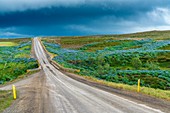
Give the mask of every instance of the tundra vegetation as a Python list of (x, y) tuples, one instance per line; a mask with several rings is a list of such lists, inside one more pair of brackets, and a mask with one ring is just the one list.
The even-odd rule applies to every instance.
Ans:
[(103, 36), (71, 37), (56, 37), (46, 38), (42, 39), (44, 44), (46, 48), (49, 52), (55, 54), (53, 60), (65, 67), (79, 70), (81, 71), (76, 73), (84, 76), (88, 76), (96, 78), (100, 80), (105, 80), (110, 82), (127, 84), (130, 85), (137, 85), (137, 80), (141, 78), (141, 86), (153, 88), (157, 89), (168, 90), (170, 89), (170, 40), (169, 35), (170, 37), (170, 32), (168, 31), (157, 32), (156, 30), (152, 32), (138, 33), (134, 34), (116, 35)]
[(0, 113), (2, 113), (4, 109), (10, 106), (13, 101), (12, 92), (13, 91), (0, 91)]
[(13, 80), (26, 73), (28, 69), (32, 69), (38, 67), (37, 61), (33, 58), (31, 58), (31, 39), (13, 39), (9, 40), (5, 39), (1, 39), (0, 45), (0, 84), (4, 84), (5, 83)]

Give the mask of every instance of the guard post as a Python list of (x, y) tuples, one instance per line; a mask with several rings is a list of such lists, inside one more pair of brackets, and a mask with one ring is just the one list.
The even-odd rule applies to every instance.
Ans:
[(12, 85), (13, 94), (13, 98), (15, 101), (16, 97), (16, 89), (15, 85)]
[(140, 92), (140, 79), (138, 79), (138, 85), (137, 92)]

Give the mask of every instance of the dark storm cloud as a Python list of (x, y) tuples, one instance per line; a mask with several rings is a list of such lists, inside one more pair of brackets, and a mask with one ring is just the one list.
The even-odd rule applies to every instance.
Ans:
[(107, 0), (35, 0), (4, 0), (0, 0), (0, 32), (15, 32), (23, 34), (36, 35), (76, 35), (101, 34), (122, 33), (127, 32), (131, 32), (139, 30), (144, 30), (144, 29), (148, 30), (156, 28), (157, 30), (161, 25), (160, 29), (169, 28), (168, 19), (167, 19), (170, 14), (169, 10), (169, 6), (170, 2), (167, 0)]
[(111, 8), (115, 6), (119, 6), (118, 7), (117, 9), (128, 6), (133, 7), (139, 7), (152, 6), (166, 4), (168, 0), (134, 0), (0, 0), (0, 11), (3, 12), (21, 11), (29, 10), (32, 9), (34, 10), (42, 8), (60, 7), (75, 7), (83, 5), (101, 6), (105, 8)]

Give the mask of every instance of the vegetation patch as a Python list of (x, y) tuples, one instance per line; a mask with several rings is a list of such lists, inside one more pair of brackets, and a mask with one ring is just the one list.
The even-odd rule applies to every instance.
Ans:
[(13, 101), (12, 92), (13, 91), (0, 91), (0, 113), (2, 113), (5, 109), (11, 105)]
[(18, 45), (16, 43), (12, 42), (0, 42), (0, 46), (13, 46)]
[[(137, 90), (137, 85), (130, 85), (119, 83), (111, 82), (104, 80), (100, 80), (94, 77), (88, 76), (83, 76), (84, 78), (89, 80), (92, 81), (97, 82), (97, 83), (105, 85), (111, 87), (115, 88), (120, 89), (131, 91), (132, 91), (136, 92)], [(155, 97), (168, 100), (170, 101), (170, 91), (168, 90), (164, 90), (152, 88), (145, 87), (141, 87), (141, 88), (140, 92), (144, 94), (149, 95), (153, 97)]]
[(156, 40), (170, 40), (170, 31), (151, 31), (147, 32), (142, 32), (130, 34), (111, 35), (92, 36), (70, 37), (45, 37), (41, 40), (43, 40), (50, 43), (56, 43), (60, 45), (61, 45), (62, 48), (71, 48), (76, 49), (74, 48), (78, 49), (87, 44), (99, 42), (103, 43), (104, 41), (111, 40), (139, 40), (149, 38)]
[(86, 36), (88, 37), (65, 37), (59, 38), (60, 37), (47, 38), (49, 37), (41, 39), (43, 40), (50, 43), (56, 43), (61, 45), (61, 47), (66, 48), (79, 49), (83, 46), (87, 44), (93, 43), (107, 41), (107, 40), (111, 40), (115, 37), (110, 37), (94, 36), (88, 36), (90, 37)]
[(18, 45), (14, 46), (6, 47), (0, 47), (0, 84), (4, 84), (5, 83), (13, 80), (26, 73), (27, 73), (27, 70), (30, 69), (37, 68), (38, 66), (38, 64), (36, 60), (35, 59), (30, 57), (31, 55), (30, 50), (31, 52), (31, 41), (21, 42), (19, 44), (19, 40), (17, 38)]
[[(79, 70), (78, 74), (86, 76), (91, 76), (96, 78), (100, 80), (104, 80), (117, 83), (122, 83), (132, 85), (137, 85), (137, 80), (141, 78), (141, 86), (149, 87), (158, 89), (169, 90), (170, 88), (170, 74), (168, 62), (170, 65), (169, 58), (170, 50), (159, 49), (167, 46), (170, 44), (170, 40), (155, 40), (146, 38), (141, 40), (132, 40), (126, 41), (128, 40), (121, 41), (123, 40), (108, 40), (103, 42), (98, 42), (87, 44), (82, 47), (79, 50), (62, 48), (59, 44), (43, 42), (48, 51), (57, 55), (52, 59), (59, 63), (65, 67), (69, 68), (73, 68)], [(98, 45), (102, 45), (103, 49), (98, 50), (94, 51), (85, 51), (92, 47), (98, 47)], [(114, 46), (109, 45), (108, 46), (108, 42), (117, 43), (112, 45)], [(168, 65), (162, 65), (166, 63)]]
[(162, 50), (160, 49), (165, 50), (170, 50), (170, 43), (169, 45), (161, 47), (161, 48), (158, 49)]

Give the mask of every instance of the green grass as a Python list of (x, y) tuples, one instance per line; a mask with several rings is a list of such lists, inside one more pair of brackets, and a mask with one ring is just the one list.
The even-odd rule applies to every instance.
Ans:
[[(109, 82), (104, 80), (100, 80), (96, 78), (88, 76), (82, 76), (85, 78), (91, 81), (92, 81), (108, 86), (119, 89), (127, 90), (130, 91), (137, 92), (137, 86), (135, 85), (130, 85), (119, 83)], [(140, 93), (142, 93), (150, 96), (155, 97), (162, 99), (164, 99), (170, 101), (170, 91), (168, 90), (164, 90), (151, 88), (145, 87), (141, 87)]]
[(52, 38), (49, 38), (49, 37), (41, 39), (47, 42), (53, 43), (51, 42), (61, 44), (62, 47), (65, 48), (77, 48), (75, 49), (79, 48), (78, 49), (87, 44), (95, 42), (102, 42), (104, 41), (114, 39), (111, 37), (105, 37), (107, 38), (103, 37), (90, 36), (88, 37), (69, 37), (55, 38), (56, 37)]
[(13, 91), (0, 91), (0, 113), (4, 111), (5, 109), (11, 105), (13, 101), (12, 92)]
[(20, 38), (14, 39), (16, 38), (12, 39), (14, 38), (10, 39), (0, 39), (0, 42), (10, 42), (17, 43), (18, 45), (18, 43), (31, 41), (31, 38)]
[(16, 54), (14, 58), (30, 58), (30, 55), (26, 53), (19, 53), (21, 54)]
[(12, 42), (0, 42), (0, 46), (13, 46), (18, 45), (16, 43)]
[(170, 50), (170, 45), (166, 46), (165, 46), (161, 48), (158, 49), (162, 50)]
[(102, 50), (106, 47), (109, 47), (119, 45), (123, 42), (131, 42), (128, 40), (119, 40), (115, 42), (109, 42), (109, 40), (105, 41), (99, 42), (97, 44), (93, 43), (95, 44), (91, 43), (94, 45), (88, 46), (84, 46), (81, 48), (79, 49), (83, 49), (87, 51), (92, 52), (98, 50)]
[[(151, 38), (157, 40), (169, 40), (170, 38), (170, 31), (150, 31), (146, 32), (143, 32), (127, 34), (113, 35), (107, 35), (93, 36), (89, 36), (73, 37), (45, 37), (41, 39), (47, 42), (53, 43), (57, 43), (61, 45), (64, 48), (78, 48), (78, 49), (85, 45), (86, 44), (92, 43), (95, 42), (103, 42), (107, 40), (119, 40), (121, 39), (126, 40), (127, 38), (131, 38), (131, 40), (137, 40), (145, 38)], [(92, 51), (94, 51), (98, 49), (96, 48), (97, 49), (92, 49)], [(136, 48), (135, 46), (134, 48)], [(100, 47), (99, 49), (101, 49)], [(127, 49), (129, 49), (128, 47)]]
[(169, 40), (170, 38), (170, 31), (168, 30), (166, 31), (152, 31), (142, 32), (127, 34), (113, 35), (105, 35), (105, 37), (109, 37), (113, 36), (119, 38), (126, 38), (124, 37), (129, 38), (150, 38), (158, 40)]
[(24, 63), (17, 63), (12, 62), (8, 63), (6, 65), (2, 65), (1, 63), (0, 67), (0, 71), (1, 69), (0, 74), (0, 84), (3, 84), (7, 82), (12, 81), (16, 79), (20, 76), (24, 74), (25, 74), (28, 69), (32, 69), (38, 67), (38, 66), (37, 62), (30, 62), (26, 64)]
[(31, 46), (25, 46), (19, 49), (20, 50), (30, 50), (31, 48)]
[[(7, 82), (10, 82), (16, 79), (20, 76), (28, 72), (26, 71), (29, 69), (37, 68), (38, 66), (37, 61), (35, 59), (31, 58), (31, 43), (29, 42), (22, 42), (27, 40), (28, 39), (21, 40), (23, 39), (19, 39), (13, 40), (15, 39), (11, 40), (15, 42), (12, 43), (16, 43), (19, 44), (19, 45), (11, 47), (0, 47), (0, 80), (0, 84), (3, 84)], [(4, 38), (3, 40), (5, 40)], [(31, 40), (30, 38), (29, 40)]]

